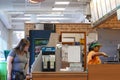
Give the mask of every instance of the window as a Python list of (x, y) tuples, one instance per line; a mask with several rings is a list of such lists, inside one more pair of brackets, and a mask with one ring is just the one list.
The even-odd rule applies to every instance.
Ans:
[(24, 31), (13, 31), (12, 36), (13, 36), (12, 41), (12, 48), (14, 48), (23, 37), (24, 39)]

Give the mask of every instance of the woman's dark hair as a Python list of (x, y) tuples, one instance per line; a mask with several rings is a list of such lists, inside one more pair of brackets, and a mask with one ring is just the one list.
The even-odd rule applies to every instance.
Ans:
[(88, 47), (89, 51), (89, 52), (93, 50), (95, 48), (93, 47), (100, 46), (102, 45), (97, 42), (99, 41), (95, 41), (89, 44), (89, 49)]
[(88, 47), (89, 52), (93, 50), (93, 49), (92, 45), (95, 44), (93, 42), (89, 44), (89, 49)]
[(22, 52), (23, 52), (25, 47), (26, 46), (30, 44), (28, 40), (26, 39), (21, 39), (17, 46), (14, 48), (17, 52), (19, 55), (21, 51)]

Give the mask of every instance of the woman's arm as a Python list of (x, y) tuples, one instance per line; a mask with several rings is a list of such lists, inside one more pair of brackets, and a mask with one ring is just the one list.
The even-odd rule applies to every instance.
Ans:
[(25, 65), (25, 70), (28, 75), (29, 69), (29, 58), (27, 62)]
[(101, 56), (108, 57), (108, 55), (106, 53), (102, 52), (95, 52), (95, 54), (91, 57), (97, 56)]
[(26, 65), (25, 66), (26, 76), (26, 80), (32, 79), (31, 73), (29, 73), (29, 58), (28, 61)]
[(8, 77), (8, 80), (11, 80), (12, 66), (13, 57), (9, 56), (7, 58), (7, 69), (8, 75), (7, 73)]

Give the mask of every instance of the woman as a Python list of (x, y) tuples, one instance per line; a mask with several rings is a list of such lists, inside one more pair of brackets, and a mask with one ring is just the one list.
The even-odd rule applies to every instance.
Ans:
[(87, 64), (101, 64), (101, 61), (99, 57), (100, 56), (108, 57), (106, 53), (102, 52), (99, 52), (101, 46), (98, 42), (94, 42), (90, 44), (89, 48), (89, 52), (87, 56)]
[(25, 71), (28, 65), (27, 66), (28, 60), (28, 56), (27, 52), (28, 54), (28, 49), (30, 44), (28, 40), (26, 39), (21, 39), (21, 40), (16, 47), (12, 50), (11, 51), (8, 55), (7, 60), (7, 67), (8, 75), (7, 73), (8, 77), (8, 80), (24, 80), (26, 78), (25, 73)]

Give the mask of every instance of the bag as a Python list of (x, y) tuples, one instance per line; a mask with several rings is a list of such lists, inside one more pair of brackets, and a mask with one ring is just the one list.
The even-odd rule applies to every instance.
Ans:
[(24, 80), (25, 78), (25, 76), (23, 72), (13, 71), (12, 72), (12, 80)]

